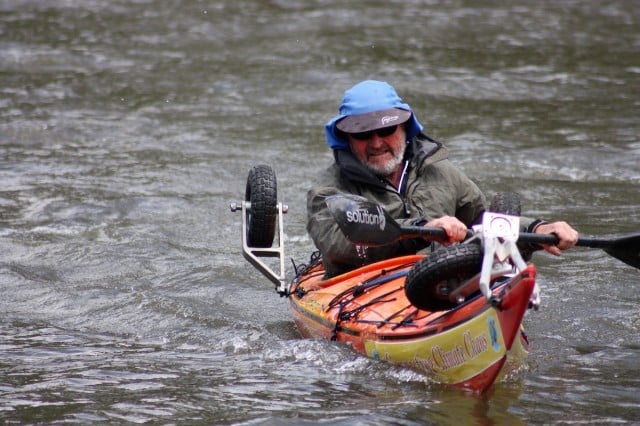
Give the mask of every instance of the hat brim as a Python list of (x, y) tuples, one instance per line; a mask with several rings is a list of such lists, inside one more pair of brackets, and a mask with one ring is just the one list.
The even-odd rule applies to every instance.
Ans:
[(412, 112), (410, 111), (398, 108), (388, 109), (361, 114), (347, 116), (335, 124), (340, 131), (347, 133), (359, 133), (391, 126), (401, 124), (407, 121), (411, 118)]

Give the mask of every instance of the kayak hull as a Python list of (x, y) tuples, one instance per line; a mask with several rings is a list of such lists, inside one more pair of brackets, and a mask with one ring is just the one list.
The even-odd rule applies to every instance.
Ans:
[(346, 343), (356, 351), (374, 359), (386, 361), (422, 372), (432, 381), (478, 392), (486, 391), (498, 379), (524, 363), (529, 349), (521, 324), (528, 307), (535, 283), (535, 267), (530, 265), (518, 274), (498, 279), (492, 285), (492, 291), (502, 302), (494, 307), (480, 293), (451, 310), (432, 312), (417, 309), (405, 298), (404, 281), (409, 270), (424, 255), (411, 255), (377, 262), (325, 281), (323, 267), (317, 267), (294, 280), (289, 291), (294, 320), (303, 337), (322, 338)]

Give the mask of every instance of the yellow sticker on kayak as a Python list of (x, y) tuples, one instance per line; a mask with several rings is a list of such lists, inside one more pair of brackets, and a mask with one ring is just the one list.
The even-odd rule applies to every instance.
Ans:
[(504, 357), (507, 351), (496, 313), (494, 309), (489, 309), (479, 315), (460, 325), (437, 334), (411, 340), (394, 341), (384, 340), (380, 341), (370, 340), (365, 341), (365, 349), (368, 356), (406, 366), (423, 371), (443, 383), (459, 383), (481, 373)]

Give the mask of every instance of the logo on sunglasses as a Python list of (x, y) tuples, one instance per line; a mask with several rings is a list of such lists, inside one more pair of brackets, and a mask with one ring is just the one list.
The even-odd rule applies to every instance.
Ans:
[(381, 123), (382, 125), (386, 125), (394, 122), (398, 120), (399, 118), (399, 116), (397, 115), (395, 116), (383, 116), (381, 119)]

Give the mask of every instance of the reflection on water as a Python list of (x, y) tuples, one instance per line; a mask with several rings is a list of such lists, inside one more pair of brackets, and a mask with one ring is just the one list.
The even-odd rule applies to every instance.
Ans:
[(323, 140), (322, 125), (334, 115), (343, 90), (360, 80), (373, 77), (391, 82), (416, 111), (429, 134), (447, 144), (453, 160), (490, 195), (501, 190), (521, 193), (526, 215), (567, 219), (585, 234), (610, 235), (640, 229), (639, 124), (635, 113), (640, 97), (638, 46), (640, 7), (632, 0), (606, 3), (591, 1), (480, 4), (448, 1), (362, 2), (253, 1), (185, 2), (82, 2), (21, 0), (0, 3), (0, 225), (0, 312), (0, 420), (21, 423), (80, 422), (245, 424), (441, 424), (634, 423), (639, 416), (637, 367), (640, 290), (638, 272), (598, 250), (576, 249), (556, 259), (540, 253), (535, 256), (543, 299), (540, 311), (529, 313), (525, 322), (533, 348), (528, 372), (497, 386), (490, 395), (475, 396), (434, 385), (416, 373), (360, 357), (342, 345), (299, 339), (285, 300), (240, 255), (240, 224), (227, 205), (243, 196), (248, 169), (259, 162), (272, 165), (278, 175), (280, 197), (290, 208), (285, 218), (287, 256), (304, 263), (314, 247), (305, 232), (305, 193), (315, 174), (333, 160)]

